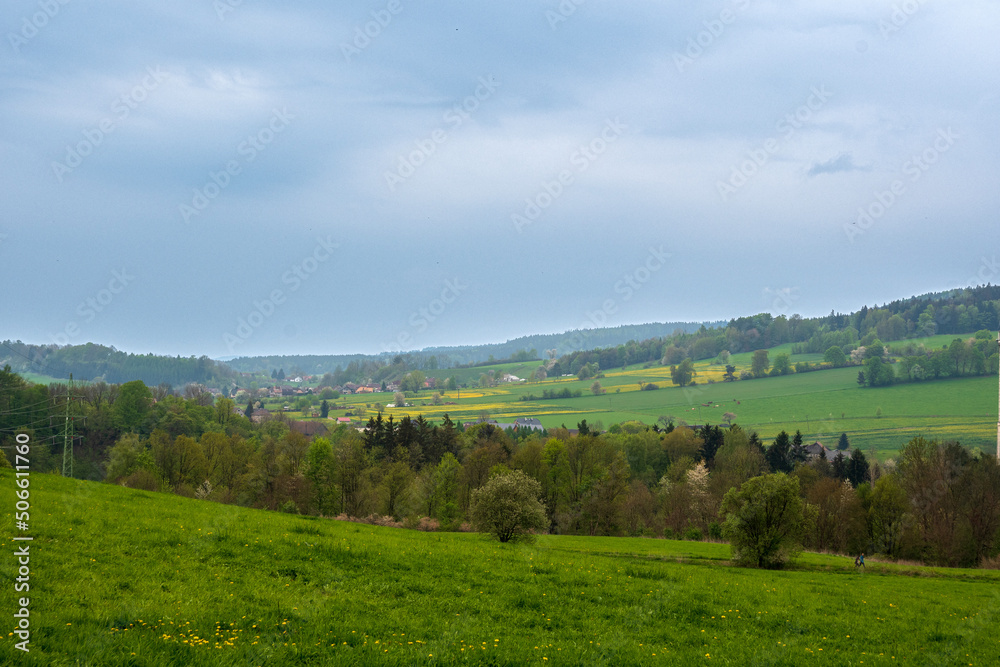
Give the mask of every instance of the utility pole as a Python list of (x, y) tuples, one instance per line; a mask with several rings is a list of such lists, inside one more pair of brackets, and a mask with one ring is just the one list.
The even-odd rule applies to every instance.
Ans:
[[(998, 395), (998, 412), (997, 435), (997, 456), (1000, 460), (1000, 395)], [(1000, 331), (998, 331), (998, 336), (997, 340), (998, 344), (998, 349), (1000, 349)], [(1000, 379), (998, 379), (998, 386), (1000, 386)], [(998, 378), (1000, 378), (1000, 373), (998, 373)]]
[(73, 460), (72, 441), (71, 426), (72, 422), (69, 416), (69, 409), (72, 392), (72, 374), (71, 372), (67, 390), (66, 407), (64, 429), (64, 447), (62, 473), (64, 477), (73, 477)]

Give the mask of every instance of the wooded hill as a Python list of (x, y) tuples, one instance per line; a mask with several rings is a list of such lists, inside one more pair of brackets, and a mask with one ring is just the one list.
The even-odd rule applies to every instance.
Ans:
[[(177, 357), (131, 354), (93, 343), (75, 346), (36, 345), (7, 341), (0, 344), (0, 365), (10, 365), (15, 372), (41, 374), (66, 379), (71, 372), (77, 380), (102, 380), (115, 384), (138, 379), (150, 386), (166, 383), (176, 387), (194, 383), (221, 388), (236, 386), (239, 373), (260, 373), (265, 377), (278, 368), (289, 374), (338, 374), (340, 381), (395, 380), (414, 370), (434, 370), (554, 355), (563, 369), (594, 362), (603, 370), (643, 362), (677, 364), (687, 357), (696, 360), (714, 358), (724, 350), (734, 354), (790, 343), (797, 345), (796, 351), (823, 353), (832, 346), (847, 348), (867, 345), (877, 339), (885, 343), (940, 334), (962, 333), (1000, 328), (1000, 286), (988, 285), (926, 294), (844, 314), (832, 312), (824, 317), (807, 318), (763, 313), (715, 323), (655, 323), (522, 337), (499, 344), (433, 348), (392, 355), (293, 355), (239, 358), (223, 363), (203, 357)], [(577, 364), (582, 353), (588, 360)]]

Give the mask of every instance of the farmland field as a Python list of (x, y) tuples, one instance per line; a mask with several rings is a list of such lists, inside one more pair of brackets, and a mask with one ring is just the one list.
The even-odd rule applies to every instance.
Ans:
[[(578, 664), (643, 665), (709, 664), (830, 665), (995, 664), (1000, 642), (992, 628), (1000, 615), (999, 574), (988, 570), (949, 570), (873, 563), (860, 575), (848, 558), (805, 553), (785, 572), (730, 568), (727, 545), (632, 538), (540, 537), (535, 545), (501, 545), (472, 534), (426, 533), (258, 511), (46, 475), (32, 476), (31, 645), (26, 655), (5, 641), (0, 653), (5, 664), (50, 665)], [(0, 471), (7, 507), (14, 508), (13, 474)], [(9, 554), (1, 567), (8, 583), (18, 575)], [(12, 514), (5, 512), (4, 536), (15, 535)], [(13, 586), (8, 584), (7, 613), (13, 608)], [(14, 546), (5, 536), (7, 554)]]
[[(877, 451), (880, 457), (888, 457), (914, 436), (961, 441), (964, 445), (993, 451), (996, 440), (997, 380), (989, 376), (901, 384), (883, 388), (862, 388), (857, 385), (858, 366), (729, 383), (721, 382), (723, 367), (705, 362), (697, 363), (697, 386), (681, 389), (671, 384), (668, 366), (609, 370), (599, 381), (606, 393), (597, 397), (589, 391), (594, 379), (551, 378), (542, 382), (505, 384), (497, 387), (446, 392), (443, 401), (450, 404), (431, 406), (429, 390), (409, 399), (411, 407), (386, 409), (399, 420), (405, 413), (439, 421), (446, 412), (455, 421), (475, 421), (485, 411), (500, 422), (509, 422), (518, 417), (536, 417), (547, 427), (566, 426), (572, 428), (582, 419), (604, 426), (635, 419), (651, 425), (661, 416), (672, 416), (687, 423), (723, 423), (724, 413), (734, 413), (738, 424), (756, 430), (766, 441), (782, 430), (801, 430), (805, 438), (832, 446), (843, 431), (847, 433), (853, 446)], [(579, 398), (521, 401), (520, 397), (565, 388), (582, 391)], [(391, 402), (392, 393), (341, 398), (348, 406)], [(749, 355), (734, 355), (734, 363), (741, 369), (749, 365)], [(657, 383), (658, 391), (639, 391), (640, 383)], [(793, 363), (819, 355), (793, 355)]]

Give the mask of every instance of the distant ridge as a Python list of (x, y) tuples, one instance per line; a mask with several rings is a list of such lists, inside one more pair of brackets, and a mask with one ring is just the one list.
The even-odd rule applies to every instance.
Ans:
[(0, 341), (0, 369), (8, 365), (17, 373), (31, 373), (58, 379), (69, 378), (116, 383), (141, 380), (149, 386), (165, 383), (176, 387), (194, 383), (223, 388), (239, 385), (238, 372), (270, 374), (278, 369), (305, 374), (335, 373), (339, 369), (352, 378), (394, 378), (414, 369), (433, 371), (442, 368), (477, 365), (492, 361), (522, 361), (549, 356), (552, 349), (559, 358), (576, 353), (656, 340), (674, 357), (679, 350), (697, 360), (714, 356), (724, 349), (733, 352), (767, 348), (786, 342), (801, 343), (811, 352), (824, 352), (832, 344), (827, 338), (839, 331), (852, 343), (868, 335), (888, 342), (940, 334), (955, 334), (1000, 329), (1000, 286), (988, 284), (923, 294), (844, 314), (831, 311), (828, 316), (806, 318), (766, 313), (711, 322), (675, 322), (639, 324), (523, 336), (500, 343), (430, 347), (417, 351), (327, 355), (276, 355), (213, 360), (205, 356), (176, 357), (130, 353), (94, 343), (70, 346), (40, 345), (8, 340)]
[[(566, 331), (561, 333), (527, 335), (499, 343), (457, 346), (437, 346), (399, 353), (415, 360), (436, 357), (443, 366), (475, 364), (488, 361), (491, 357), (496, 360), (509, 359), (519, 352), (535, 350), (539, 357), (545, 357), (547, 350), (556, 349), (558, 356), (574, 351), (619, 345), (634, 341), (669, 336), (679, 330), (685, 333), (696, 333), (702, 326), (709, 328), (724, 326), (728, 323), (724, 320), (712, 322), (670, 322), (622, 325), (613, 327)], [(256, 372), (295, 367), (306, 373), (319, 374), (332, 371), (337, 366), (344, 367), (353, 361), (394, 357), (398, 353), (386, 352), (372, 355), (289, 355), (238, 357), (224, 362), (238, 372)]]

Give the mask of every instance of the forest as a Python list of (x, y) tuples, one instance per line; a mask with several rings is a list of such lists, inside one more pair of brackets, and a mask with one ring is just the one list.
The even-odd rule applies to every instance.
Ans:
[(405, 527), (444, 530), (466, 530), (471, 496), (495, 474), (517, 469), (540, 483), (551, 534), (669, 537), (697, 540), (722, 538), (720, 508), (727, 491), (763, 474), (786, 473), (796, 478), (809, 520), (802, 538), (805, 548), (840, 553), (871, 552), (934, 564), (975, 566), (992, 561), (1000, 548), (1000, 469), (994, 456), (970, 452), (957, 442), (937, 442), (916, 438), (905, 444), (895, 459), (881, 462), (852, 447), (844, 435), (833, 452), (811, 455), (800, 433), (781, 432), (771, 443), (740, 427), (618, 424), (607, 433), (591, 431), (584, 420), (574, 429), (510, 432), (483, 421), (466, 429), (445, 417), (439, 424), (417, 419), (372, 417), (363, 431), (342, 425), (323, 435), (307, 435), (280, 412), (258, 423), (237, 413), (234, 401), (201, 393), (177, 397), (165, 387), (149, 388), (140, 381), (78, 388), (67, 402), (67, 387), (31, 385), (7, 368), (0, 372), (0, 432), (4, 451), (9, 451), (15, 433), (27, 432), (38, 445), (32, 453), (33, 470), (60, 472), (68, 418), (75, 434), (84, 436), (76, 452), (74, 476), (212, 501), (293, 513), (357, 519)]
[[(294, 375), (332, 375), (335, 384), (394, 381), (415, 370), (432, 371), (541, 356), (557, 362), (547, 375), (576, 374), (581, 366), (591, 363), (604, 370), (640, 363), (675, 365), (688, 358), (695, 361), (715, 358), (724, 353), (749, 352), (791, 343), (794, 353), (825, 353), (836, 346), (846, 353), (876, 342), (889, 346), (940, 334), (963, 334), (979, 330), (996, 331), (1000, 323), (1000, 287), (988, 285), (923, 295), (871, 308), (866, 306), (853, 313), (810, 318), (763, 313), (709, 324), (669, 323), (623, 326), (526, 337), (505, 343), (377, 354), (272, 356), (235, 359), (227, 362), (214, 361), (205, 356), (188, 358), (128, 353), (93, 343), (75, 346), (35, 345), (14, 341), (0, 342), (0, 365), (9, 365), (17, 373), (39, 373), (64, 380), (72, 372), (76, 379), (120, 383), (138, 379), (150, 386), (165, 383), (177, 388), (194, 382), (227, 391), (246, 385), (279, 367)], [(905, 379), (923, 379), (928, 369), (920, 363), (915, 378), (907, 366)]]

